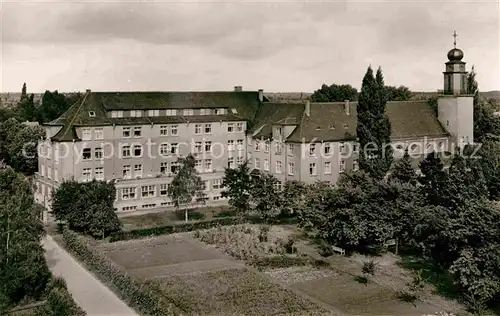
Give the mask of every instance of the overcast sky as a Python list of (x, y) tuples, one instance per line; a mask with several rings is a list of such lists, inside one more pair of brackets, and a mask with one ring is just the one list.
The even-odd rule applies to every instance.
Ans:
[(457, 47), (463, 49), (468, 70), (474, 63), (480, 90), (500, 90), (500, 40), (499, 1), (459, 1), (434, 2), (412, 1), (344, 2), (312, 1), (172, 1), (32, 1), (18, 2), (6, 0), (1, 9), (1, 91), (20, 91), (23, 82), (27, 82), (29, 92), (41, 92), (45, 90), (82, 91), (88, 88), (96, 91), (165, 90), (230, 90), (236, 85), (242, 85), (245, 90), (262, 89), (275, 92), (312, 92), (324, 83), (350, 84), (358, 88), (368, 65), (382, 66), (387, 84), (408, 86), (413, 91), (434, 91), (441, 88), (447, 51), (453, 47), (453, 30), (458, 32)]

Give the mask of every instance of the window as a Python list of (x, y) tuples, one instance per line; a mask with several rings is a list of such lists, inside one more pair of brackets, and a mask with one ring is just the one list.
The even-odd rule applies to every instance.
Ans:
[(346, 148), (346, 146), (344, 142), (341, 142), (340, 145), (340, 152), (343, 153), (345, 152)]
[(233, 133), (235, 131), (234, 127), (234, 123), (228, 123), (227, 130), (228, 133)]
[(149, 110), (148, 113), (149, 116), (154, 116), (152, 117), (156, 116), (159, 116), (159, 110)]
[(160, 172), (163, 174), (167, 174), (168, 172), (168, 162), (161, 162), (160, 165)]
[(294, 175), (295, 170), (294, 165), (294, 163), (293, 162), (289, 162), (288, 165), (288, 175)]
[(131, 136), (131, 128), (129, 127), (124, 127), (123, 126), (122, 131), (123, 138), (130, 138)]
[(314, 144), (310, 144), (309, 147), (309, 156), (313, 156), (315, 155), (316, 145)]
[(168, 145), (167, 143), (164, 143), (160, 144), (160, 155), (163, 156), (167, 156), (169, 153)]
[(269, 161), (268, 159), (264, 159), (264, 167), (263, 167), (265, 171), (269, 171)]
[(202, 142), (196, 142), (195, 145), (194, 152), (197, 153), (201, 153), (202, 151)]
[(52, 167), (48, 166), (47, 169), (47, 177), (48, 179), (52, 179)]
[(122, 206), (122, 211), (132, 211), (137, 209), (137, 206), (124, 206), (123, 208)]
[(137, 164), (135, 165), (134, 166), (134, 176), (137, 177), (142, 177), (142, 171), (143, 173), (142, 164)]
[(100, 181), (104, 180), (104, 172), (103, 167), (96, 167), (94, 170), (95, 175), (95, 179)]
[(58, 163), (59, 162), (60, 152), (59, 147), (55, 147), (54, 150), (54, 159), (55, 163)]
[(201, 173), (202, 171), (202, 160), (196, 160), (195, 163), (195, 168), (197, 172)]
[(175, 109), (167, 109), (166, 112), (166, 116), (176, 116), (177, 114), (177, 110)]
[(205, 152), (211, 152), (211, 147), (212, 143), (211, 141), (207, 141), (206, 143), (205, 141)]
[(134, 137), (141, 137), (141, 127), (134, 127)]
[(176, 162), (172, 162), (170, 165), (170, 172), (172, 173), (176, 173), (176, 172), (178, 168), (178, 163)]
[(122, 188), (122, 199), (125, 200), (134, 199), (136, 194), (136, 188), (134, 187), (125, 187), (127, 188)]
[(313, 176), (317, 175), (316, 174), (316, 164), (314, 163), (310, 163), (309, 166), (309, 174)]
[(171, 143), (171, 147), (170, 150), (171, 154), (177, 154), (178, 152), (178, 145), (177, 143), (173, 143), (172, 145)]
[(91, 130), (90, 128), (86, 128), (82, 129), (82, 140), (90, 140), (92, 139), (92, 135)]
[(417, 144), (412, 144), (410, 148), (412, 151), (416, 150), (417, 148)]
[(216, 201), (220, 200), (221, 197), (219, 196), (213, 196), (213, 200)]
[(184, 109), (183, 111), (183, 115), (186, 116), (192, 116), (193, 114), (193, 109)]
[(237, 123), (236, 127), (236, 131), (239, 132), (243, 132), (243, 123)]
[(358, 144), (354, 143), (356, 144), (353, 144), (353, 152), (358, 152)]
[(144, 209), (152, 208), (156, 207), (156, 204), (144, 204), (140, 207)]
[(259, 151), (260, 149), (260, 142), (261, 141), (257, 140), (255, 142), (255, 151)]
[(280, 174), (281, 172), (282, 174), (282, 162), (280, 161), (276, 161), (276, 173)]
[(260, 169), (260, 160), (259, 158), (255, 158), (255, 167), (254, 165), (255, 169)]
[(91, 149), (89, 148), (84, 148), (82, 152), (82, 156), (83, 160), (90, 160), (91, 158)]
[(171, 135), (174, 136), (178, 135), (178, 125), (171, 125), (170, 132)]
[(90, 168), (83, 168), (82, 171), (82, 181), (87, 182), (92, 180), (92, 169)]
[(136, 157), (140, 157), (142, 153), (142, 146), (137, 144), (138, 145), (134, 145), (134, 156)]
[(232, 169), (235, 168), (235, 158), (233, 157), (229, 157), (228, 160), (228, 168)]
[(160, 128), (160, 135), (163, 136), (167, 136), (168, 134), (168, 126), (166, 125), (161, 125)]
[(222, 187), (222, 180), (220, 179), (216, 179), (212, 180), (212, 188), (215, 189), (221, 189)]
[(288, 144), (288, 155), (293, 155), (294, 149), (294, 144)]
[(122, 151), (122, 157), (127, 158), (125, 157), (130, 157), (131, 155), (131, 150), (129, 145), (125, 145), (127, 146), (123, 146)]
[(142, 110), (131, 110), (130, 112), (130, 116), (133, 117), (142, 117)]
[(267, 154), (269, 152), (270, 146), (269, 141), (265, 141), (265, 148), (264, 150)]
[(448, 119), (446, 125), (449, 126), (449, 121)]
[(234, 146), (234, 140), (228, 140), (228, 145), (227, 147), (228, 151), (233, 151), (235, 149)]
[(168, 184), (160, 184), (159, 188), (160, 192), (160, 196), (167, 196), (168, 194)]
[(212, 130), (211, 132), (211, 124), (205, 124), (204, 127), (205, 134), (211, 134)]
[(276, 144), (276, 154), (280, 155), (282, 152), (283, 147), (282, 143), (278, 142)]
[(244, 163), (244, 158), (242, 157), (237, 157), (237, 164), (240, 165)]
[(195, 134), (197, 135), (201, 134), (202, 125), (200, 124), (196, 124), (195, 127)]
[(442, 141), (438, 143), (438, 147), (440, 151), (441, 149), (441, 152), (444, 148), (444, 141), (443, 143)]
[(101, 148), (95, 148), (95, 149), (94, 153), (95, 159), (103, 159), (103, 149)]
[(205, 182), (204, 180), (204, 191), (209, 191), (210, 189), (210, 181), (206, 180)]
[(58, 169), (54, 169), (54, 178), (55, 182), (59, 182), (59, 180)]
[(123, 117), (123, 111), (112, 111), (111, 113), (111, 117), (114, 118)]
[(344, 129), (347, 129), (348, 128), (348, 124), (343, 124)]
[(340, 172), (344, 172), (345, 170), (345, 164), (346, 166), (345, 161), (346, 160), (341, 160), (340, 163)]
[(324, 163), (324, 173), (327, 174), (331, 174), (331, 162), (328, 161)]
[(142, 198), (153, 197), (155, 196), (155, 185), (144, 185), (146, 186), (141, 186), (141, 196)]
[(212, 170), (212, 160), (210, 159), (206, 159), (204, 162), (204, 167), (206, 172), (211, 172)]
[(45, 166), (42, 165), (41, 168), (41, 175), (44, 176), (45, 176)]
[(103, 131), (103, 129), (101, 128), (97, 128), (94, 130), (95, 134), (95, 138), (96, 140), (100, 140), (104, 138)]
[(353, 164), (353, 170), (355, 171), (359, 170), (359, 166), (357, 161), (354, 161)]
[(131, 177), (131, 165), (124, 165), (122, 170), (122, 174), (124, 179), (130, 179)]
[(331, 148), (329, 143), (325, 143), (324, 146), (324, 153), (325, 155), (329, 155), (331, 152)]

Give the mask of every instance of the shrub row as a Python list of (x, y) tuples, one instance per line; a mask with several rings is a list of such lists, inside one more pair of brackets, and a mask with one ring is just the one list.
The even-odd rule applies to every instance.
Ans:
[(173, 315), (179, 314), (174, 309), (172, 302), (167, 301), (166, 298), (160, 295), (160, 291), (154, 283), (142, 283), (130, 276), (112, 261), (99, 253), (81, 236), (76, 233), (66, 229), (63, 231), (63, 236), (67, 249), (80, 259), (100, 280), (110, 287), (130, 306), (144, 315), (158, 316)]
[(108, 241), (112, 242), (135, 239), (154, 236), (176, 233), (193, 231), (203, 229), (209, 229), (218, 226), (222, 226), (242, 224), (246, 221), (238, 217), (228, 217), (224, 218), (218, 218), (210, 220), (196, 222), (161, 226), (141, 229), (137, 229), (129, 231), (123, 231), (112, 233)]
[(256, 267), (260, 270), (266, 268), (286, 268), (296, 266), (302, 266), (306, 265), (311, 261), (307, 257), (303, 257), (284, 255), (280, 255), (278, 256), (260, 257), (248, 262), (252, 265)]
[(49, 286), (50, 288), (46, 301), (45, 305), (37, 310), (36, 313), (37, 316), (85, 316), (86, 312), (81, 309), (74, 301), (72, 295), (68, 292), (65, 280), (61, 278), (57, 277), (52, 279), (52, 281)]

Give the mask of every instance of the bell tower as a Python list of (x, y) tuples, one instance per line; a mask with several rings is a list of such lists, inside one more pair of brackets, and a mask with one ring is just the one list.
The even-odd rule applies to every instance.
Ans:
[(466, 63), (462, 60), (464, 56), (464, 52), (456, 47), (456, 41), (457, 35), (454, 31), (454, 48), (449, 51), (447, 55), (449, 61), (445, 63), (444, 80), (444, 89), (438, 99), (438, 118), (442, 125), (451, 135), (451, 140), (452, 145), (449, 149), (453, 149), (457, 147), (461, 148), (465, 145), (473, 142), (473, 96), (468, 94), (467, 87), (467, 78)]

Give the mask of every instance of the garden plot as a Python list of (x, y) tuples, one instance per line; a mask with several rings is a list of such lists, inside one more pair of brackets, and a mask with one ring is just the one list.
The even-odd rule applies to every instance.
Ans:
[(299, 297), (292, 292), (284, 289), (277, 285), (270, 282), (264, 277), (246, 269), (230, 269), (222, 271), (203, 273), (196, 273), (180, 276), (174, 276), (162, 279), (162, 291), (168, 296), (179, 302), (183, 302), (181, 308), (193, 315), (288, 315), (292, 314), (305, 315), (328, 315), (331, 314), (307, 300)]

